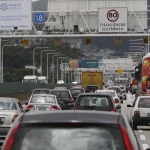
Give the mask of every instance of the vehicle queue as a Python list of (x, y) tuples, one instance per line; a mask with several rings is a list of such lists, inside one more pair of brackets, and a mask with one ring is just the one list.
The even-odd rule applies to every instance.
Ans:
[(1, 144), (2, 150), (50, 150), (64, 150), (77, 150), (90, 149), (100, 150), (98, 149), (107, 150), (140, 150), (139, 144), (134, 134), (133, 129), (136, 130), (138, 125), (149, 125), (150, 109), (150, 96), (138, 96), (132, 105), (126, 105), (133, 108), (131, 116), (129, 120), (121, 113), (121, 105), (127, 98), (126, 86), (110, 86), (99, 90), (96, 86), (88, 86), (85, 89), (78, 85), (68, 89), (65, 87), (59, 86), (52, 89), (34, 89), (31, 94), (29, 100), (26, 104), (25, 110), (17, 99), (11, 98), (0, 99), (0, 113), (2, 117), (0, 119), (0, 124)]

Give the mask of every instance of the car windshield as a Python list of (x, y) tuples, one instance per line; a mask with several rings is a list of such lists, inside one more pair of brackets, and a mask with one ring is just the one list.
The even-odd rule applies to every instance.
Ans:
[(8, 100), (4, 101), (0, 101), (0, 110), (17, 110), (17, 106), (16, 106), (15, 102), (11, 101), (6, 101)]
[(115, 92), (103, 91), (97, 91), (97, 93), (108, 94), (112, 96), (112, 97), (116, 97), (116, 96)]
[(67, 91), (51, 91), (51, 94), (56, 95), (57, 98), (61, 98), (67, 100), (69, 100), (71, 98), (69, 92)]
[(138, 108), (150, 108), (150, 98), (140, 98), (138, 105)]
[(33, 94), (49, 94), (51, 92), (48, 90), (37, 90), (33, 91)]
[(51, 127), (51, 128), (47, 127), (45, 128), (40, 126), (38, 127), (34, 127), (34, 128), (31, 126), (27, 128), (21, 128), (16, 139), (18, 143), (19, 144), (14, 144), (13, 149), (11, 150), (17, 150), (15, 149), (24, 150), (124, 150), (126, 149), (123, 141), (121, 132), (119, 127), (117, 126), (101, 126), (97, 127), (93, 126), (82, 125), (80, 128), (80, 126), (66, 127), (58, 127), (60, 128), (55, 127)]
[(25, 79), (24, 78), (23, 83), (36, 83), (36, 79)]
[(103, 108), (101, 107), (105, 108), (103, 107), (109, 107), (113, 105), (110, 96), (95, 95), (87, 95), (85, 96), (80, 96), (77, 101), (76, 105), (78, 105), (80, 107), (92, 107), (90, 108), (96, 107)]
[(51, 103), (56, 104), (56, 100), (54, 96), (36, 96), (38, 95), (35, 96), (34, 94), (30, 102), (31, 103)]

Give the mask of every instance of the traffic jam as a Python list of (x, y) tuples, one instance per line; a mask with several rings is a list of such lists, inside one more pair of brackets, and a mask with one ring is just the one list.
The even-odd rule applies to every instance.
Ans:
[[(74, 83), (73, 86), (69, 89), (62, 84), (58, 84), (54, 89), (44, 89), (38, 88), (33, 90), (27, 103), (23, 106), (17, 99), (11, 98), (0, 98), (0, 139), (1, 149), (4, 150), (81, 150), (85, 149), (96, 150), (142, 150), (140, 143), (135, 134), (138, 126), (150, 126), (150, 96), (141, 94), (137, 80), (133, 78), (132, 82), (124, 78), (119, 78), (108, 84), (103, 83), (103, 72), (97, 72), (87, 71), (82, 73), (82, 83), (78, 84)], [(122, 107), (128, 108), (133, 107), (129, 118), (127, 117), (124, 112)], [(126, 103), (129, 95), (135, 97), (133, 103)], [(130, 111), (127, 108), (126, 111)], [(127, 104), (125, 107), (124, 103)], [(149, 148), (145, 149), (149, 150)]]

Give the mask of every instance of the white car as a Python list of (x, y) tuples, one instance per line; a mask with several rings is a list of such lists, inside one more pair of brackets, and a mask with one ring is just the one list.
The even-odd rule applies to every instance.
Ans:
[(64, 84), (64, 81), (63, 80), (59, 80), (58, 79), (57, 84)]
[(121, 112), (121, 101), (118, 96), (115, 90), (98, 90), (94, 93), (110, 94), (108, 95), (112, 96), (114, 105), (115, 105), (115, 108), (118, 104), (120, 108), (120, 109), (117, 110), (120, 112)]
[(132, 127), (135, 131), (137, 128), (137, 126), (149, 126), (150, 124), (150, 96), (140, 96), (134, 101), (133, 105), (128, 104), (127, 107), (132, 107), (132, 109), (130, 121)]

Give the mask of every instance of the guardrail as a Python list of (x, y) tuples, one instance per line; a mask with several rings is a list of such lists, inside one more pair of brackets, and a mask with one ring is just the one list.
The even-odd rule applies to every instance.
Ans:
[(48, 83), (50, 84), (36, 83), (28, 83), (12, 82), (8, 82), (4, 83), (0, 83), (0, 95), (1, 97), (4, 96), (15, 94), (27, 94), (31, 93), (33, 89), (40, 88), (47, 88), (52, 89), (57, 86), (60, 86), (70, 88), (75, 85), (73, 84), (54, 84)]

